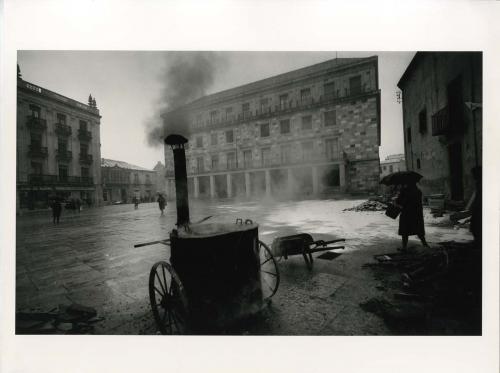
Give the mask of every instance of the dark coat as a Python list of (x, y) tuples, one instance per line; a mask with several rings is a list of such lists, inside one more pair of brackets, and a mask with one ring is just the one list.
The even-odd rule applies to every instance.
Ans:
[(398, 234), (402, 236), (419, 235), (425, 236), (422, 201), (422, 193), (416, 186), (411, 186), (402, 189), (396, 201), (402, 208), (400, 216)]

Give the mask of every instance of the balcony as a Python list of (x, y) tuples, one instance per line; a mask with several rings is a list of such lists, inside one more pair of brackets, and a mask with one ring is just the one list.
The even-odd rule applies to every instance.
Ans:
[(85, 164), (91, 164), (93, 161), (92, 155), (88, 154), (84, 154), (80, 153), (79, 159), (80, 163)]
[(67, 125), (60, 123), (56, 123), (55, 132), (57, 136), (63, 137), (67, 137), (71, 136), (72, 132), (72, 128), (68, 125)]
[(93, 178), (91, 177), (65, 176), (59, 175), (30, 174), (28, 178), (28, 182), (30, 185), (41, 186), (93, 186)]
[(90, 131), (83, 129), (79, 129), (78, 132), (78, 139), (81, 141), (85, 141), (87, 142), (91, 140), (92, 139), (92, 135)]
[(42, 132), (40, 131), (45, 131), (47, 128), (46, 120), (36, 117), (29, 115), (28, 117), (27, 115), (27, 120), (26, 124), (29, 130), (36, 131)]
[(449, 134), (450, 130), (450, 124), (448, 107), (447, 106), (442, 109), (436, 112), (432, 117), (432, 136), (437, 136)]
[(72, 157), (72, 152), (70, 151), (57, 149), (56, 152), (56, 159), (59, 161), (71, 161)]
[(48, 154), (48, 150), (47, 147), (43, 147), (36, 145), (29, 145), (29, 147), (28, 156), (31, 158), (43, 158), (41, 159), (47, 158)]

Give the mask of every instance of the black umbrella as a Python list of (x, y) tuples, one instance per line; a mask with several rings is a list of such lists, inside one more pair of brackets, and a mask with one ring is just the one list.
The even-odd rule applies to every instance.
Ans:
[(383, 177), (380, 183), (386, 185), (398, 185), (412, 183), (417, 183), (423, 176), (416, 172), (412, 171), (400, 171), (389, 174)]

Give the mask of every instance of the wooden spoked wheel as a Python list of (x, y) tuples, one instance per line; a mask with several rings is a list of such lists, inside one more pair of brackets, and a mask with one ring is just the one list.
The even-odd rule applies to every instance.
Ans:
[(277, 262), (268, 246), (261, 241), (258, 241), (259, 247), (260, 266), (261, 278), (261, 286), (264, 300), (269, 300), (276, 292), (278, 288), (280, 281), (280, 276), (278, 268)]
[(170, 264), (164, 261), (161, 261), (154, 264), (151, 270), (149, 280), (149, 291), (150, 301), (154, 318), (159, 329), (162, 334), (185, 334), (188, 330), (187, 326), (188, 316), (188, 307), (186, 295), (180, 279)]

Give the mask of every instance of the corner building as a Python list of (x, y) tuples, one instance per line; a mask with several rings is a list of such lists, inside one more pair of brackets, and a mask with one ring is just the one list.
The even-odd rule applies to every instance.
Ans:
[(65, 200), (78, 199), (90, 205), (102, 205), (100, 155), (100, 116), (95, 100), (90, 97), (87, 105), (23, 80), (18, 70), (17, 90), (17, 187), (16, 210), (29, 209), (41, 209), (49, 207), (49, 196), (57, 195)]
[[(263, 196), (290, 197), (346, 192), (361, 193), (373, 191), (378, 188), (379, 176), (380, 115), (380, 93), (378, 85), (378, 60), (376, 56), (367, 58), (347, 58), (331, 60), (200, 98), (180, 109), (187, 115), (189, 124), (187, 151), (186, 149), (189, 194), (195, 198), (210, 198), (239, 197), (254, 198)], [(166, 145), (165, 150), (167, 189), (170, 198), (175, 192), (172, 150)], [(164, 113), (164, 119), (168, 118), (169, 113)]]

